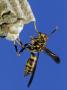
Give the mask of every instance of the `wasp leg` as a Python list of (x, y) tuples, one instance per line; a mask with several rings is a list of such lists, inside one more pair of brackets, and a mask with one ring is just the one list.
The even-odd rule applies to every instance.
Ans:
[(22, 49), (24, 46), (20, 39), (19, 38), (15, 41), (21, 46)]
[(19, 51), (19, 55), (20, 54), (25, 50), (28, 45), (28, 44), (29, 43), (25, 44), (23, 48)]
[(7, 36), (0, 36), (0, 38), (5, 38)]
[(36, 32), (39, 34), (39, 32), (36, 25), (36, 22), (34, 22), (34, 27)]
[(47, 48), (45, 46), (44, 51), (55, 61), (58, 65), (60, 62), (60, 58), (55, 54)]
[[(38, 60), (39, 57), (39, 53), (37, 53), (37, 59), (34, 67), (31, 75), (30, 79), (28, 83), (28, 86), (29, 88), (33, 80), (35, 73)], [(33, 54), (34, 54), (34, 53), (33, 52)]]
[(16, 52), (17, 56), (20, 56), (17, 46), (15, 41), (14, 40), (14, 45)]

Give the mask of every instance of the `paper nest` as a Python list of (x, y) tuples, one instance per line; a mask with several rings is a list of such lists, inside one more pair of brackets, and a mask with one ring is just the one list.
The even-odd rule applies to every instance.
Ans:
[(20, 30), (16, 30), (16, 25), (18, 29), (22, 27), (22, 29), (24, 25), (30, 23), (31, 22), (35, 22), (36, 21), (33, 13), (29, 3), (27, 0), (0, 0), (0, 35), (2, 35), (6, 33), (8, 34), (8, 33), (12, 34), (10, 33), (15, 33), (16, 34), (17, 33), (18, 34), (22, 31)]

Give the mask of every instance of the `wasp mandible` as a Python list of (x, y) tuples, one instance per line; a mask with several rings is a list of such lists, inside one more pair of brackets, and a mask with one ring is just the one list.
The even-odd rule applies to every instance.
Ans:
[(22, 51), (23, 52), (25, 49), (29, 51), (31, 55), (30, 56), (30, 57), (27, 62), (25, 68), (24, 72), (24, 76), (27, 76), (31, 74), (31, 77), (28, 83), (28, 87), (31, 85), (35, 72), (38, 60), (39, 56), (39, 55), (41, 52), (46, 53), (48, 54), (46, 55), (49, 55), (58, 65), (60, 62), (60, 58), (54, 53), (49, 49), (46, 47), (46, 43), (48, 39), (48, 37), (54, 33), (57, 29), (56, 27), (49, 35), (48, 35), (38, 31), (36, 27), (36, 25), (34, 22), (35, 28), (35, 29), (38, 35), (36, 37), (32, 37), (30, 43), (27, 43), (23, 46), (25, 47), (21, 49), (19, 53), (20, 55)]

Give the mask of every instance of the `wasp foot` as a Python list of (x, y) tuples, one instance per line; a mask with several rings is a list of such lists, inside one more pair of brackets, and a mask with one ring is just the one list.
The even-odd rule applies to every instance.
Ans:
[(20, 56), (19, 52), (16, 52), (16, 55), (19, 56)]

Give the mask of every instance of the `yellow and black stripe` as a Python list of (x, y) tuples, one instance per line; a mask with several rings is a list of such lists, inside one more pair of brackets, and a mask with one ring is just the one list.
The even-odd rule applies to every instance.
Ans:
[(26, 76), (32, 73), (33, 69), (34, 69), (37, 58), (37, 56), (33, 53), (31, 53), (31, 55), (26, 64), (24, 72), (24, 76)]

